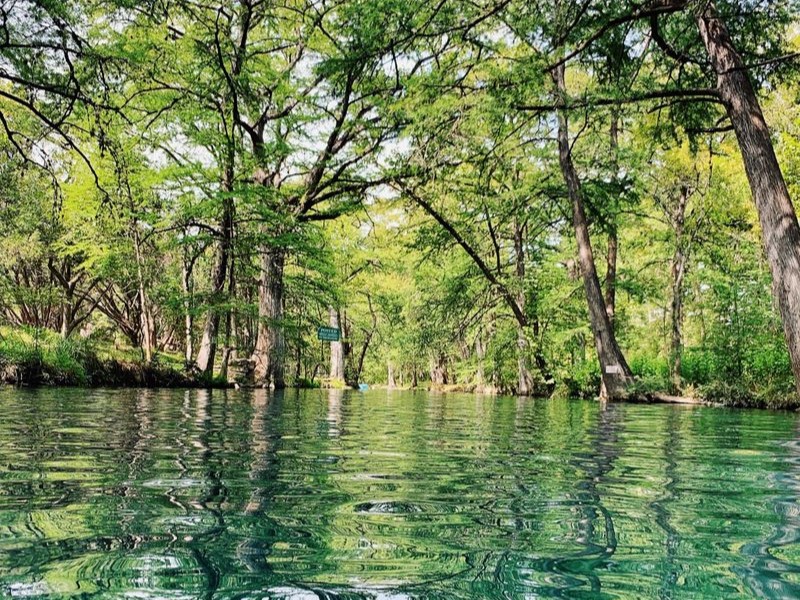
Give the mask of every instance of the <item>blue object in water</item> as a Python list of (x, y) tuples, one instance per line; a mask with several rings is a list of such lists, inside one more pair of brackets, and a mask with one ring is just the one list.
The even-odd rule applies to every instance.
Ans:
[(368, 385), (364, 383), (360, 383), (359, 386), (359, 391), (366, 391), (370, 388), (369, 387)]

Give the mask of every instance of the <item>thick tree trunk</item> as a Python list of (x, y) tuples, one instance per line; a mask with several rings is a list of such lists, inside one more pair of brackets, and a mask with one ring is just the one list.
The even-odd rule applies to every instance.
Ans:
[[(331, 381), (344, 382), (345, 374), (345, 369), (344, 350), (343, 343), (340, 335), (340, 341), (336, 342), (331, 342), (330, 347), (330, 371), (329, 373)], [(340, 329), (340, 319), (338, 310), (331, 305), (329, 308), (329, 326), (333, 328)]]
[(684, 238), (685, 220), (685, 214), (689, 196), (688, 186), (681, 186), (677, 205), (672, 218), (675, 237), (675, 246), (671, 266), (672, 288), (671, 313), (670, 371), (670, 376), (673, 386), (677, 391), (681, 386), (681, 364), (683, 344), (682, 339), (683, 304), (683, 286), (688, 258), (688, 254)]
[(442, 354), (438, 354), (431, 362), (430, 374), (431, 382), (435, 385), (444, 385), (448, 383), (446, 359)]
[[(622, 397), (626, 395), (626, 389), (632, 380), (632, 373), (617, 343), (606, 308), (594, 260), (580, 181), (572, 160), (566, 112), (562, 110), (558, 114), (558, 139), (560, 168), (564, 177), (573, 212), (573, 223), (577, 242), (578, 254), (588, 306), (590, 321), (601, 371), (602, 382), (601, 395), (611, 398)], [(562, 100), (566, 94), (563, 63), (554, 70), (553, 77), (557, 93)]]
[[(351, 329), (352, 323), (348, 320), (346, 309), (343, 309), (340, 314), (340, 324), (342, 342), (343, 362), (343, 376), (345, 384), (349, 387), (354, 389), (358, 388), (359, 370), (359, 366), (355, 364), (354, 347), (352, 341)], [(402, 369), (401, 371), (401, 386), (402, 384)]]
[(518, 351), (517, 362), (518, 379), (517, 382), (517, 394), (521, 396), (532, 395), (534, 388), (534, 384), (532, 375), (528, 366), (528, 361), (527, 357), (530, 352), (530, 345), (523, 329), (518, 327), (517, 334), (517, 347)]
[(717, 88), (734, 128), (760, 221), (764, 245), (773, 280), (773, 290), (781, 316), (797, 390), (800, 394), (800, 231), (795, 210), (773, 148), (768, 127), (743, 62), (733, 45), (725, 23), (719, 17), (713, 2), (707, 2), (703, 11), (697, 18), (700, 33), (717, 76)]
[[(211, 306), (207, 315), (199, 347), (196, 363), (199, 370), (205, 373), (212, 373), (217, 346), (217, 340), (220, 322), (220, 315), (216, 306)], [(220, 243), (216, 254), (211, 276), (211, 303), (217, 303), (224, 286), (227, 264), (227, 251), (222, 248), (224, 244)]]
[(61, 310), (60, 336), (64, 339), (68, 338), (69, 332), (69, 325), (71, 310), (71, 298), (65, 298), (62, 303)]
[(252, 357), (256, 384), (264, 387), (285, 388), (284, 369), (285, 339), (282, 320), (283, 316), (284, 270), (285, 255), (283, 248), (267, 248), (262, 251), (261, 262), (261, 273), (258, 292), (259, 316), (256, 341)]
[(227, 272), (231, 257), (235, 211), (234, 201), (229, 195), (232, 189), (233, 181), (233, 174), (232, 169), (228, 169), (223, 177), (222, 188), (224, 195), (222, 202), (222, 216), (220, 222), (220, 231), (221, 237), (217, 246), (214, 263), (210, 279), (211, 283), (210, 300), (212, 305), (207, 315), (201, 339), (196, 362), (198, 370), (205, 373), (212, 373), (218, 342), (221, 315), (217, 305), (223, 300), (224, 289), (228, 279)]

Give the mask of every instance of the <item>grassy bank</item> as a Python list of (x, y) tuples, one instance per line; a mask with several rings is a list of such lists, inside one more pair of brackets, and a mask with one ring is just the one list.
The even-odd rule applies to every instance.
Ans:
[[(145, 364), (136, 350), (101, 341), (77, 337), (66, 339), (49, 330), (0, 328), (0, 383), (15, 385), (141, 387), (227, 387), (226, 381), (210, 380), (186, 374), (181, 356), (163, 352), (150, 364)], [(637, 379), (631, 394), (644, 398), (667, 394), (695, 399), (699, 401), (722, 406), (777, 409), (799, 409), (800, 405), (789, 366), (779, 354), (772, 360), (762, 352), (753, 360), (735, 366), (735, 372), (731, 370), (731, 365), (709, 353), (691, 351), (684, 354), (682, 385), (678, 389), (671, 383), (667, 359), (642, 356), (632, 358), (630, 365)], [(559, 376), (553, 397), (596, 398), (600, 383), (600, 374), (595, 361), (585, 361)], [(432, 390), (442, 392), (472, 392), (493, 394), (501, 391), (476, 387), (471, 384), (453, 384), (442, 386), (431, 386)], [(297, 387), (320, 387), (320, 382), (300, 381)], [(337, 387), (334, 381), (327, 386)]]
[(134, 352), (96, 344), (81, 338), (63, 339), (55, 333), (39, 330), (27, 330), (2, 328), (0, 332), (0, 381), (7, 384), (21, 385), (158, 387), (190, 387), (205, 386), (211, 383), (193, 378), (182, 372), (182, 365), (175, 358), (161, 355), (157, 361), (146, 365)]
[[(691, 349), (683, 355), (681, 386), (676, 387), (670, 378), (667, 358), (642, 355), (632, 357), (629, 363), (637, 381), (630, 392), (646, 397), (655, 394), (668, 394), (696, 399), (703, 402), (730, 407), (781, 409), (800, 409), (800, 401), (795, 390), (791, 368), (784, 353), (759, 352), (735, 362), (720, 354)], [(595, 361), (586, 361), (579, 366), (564, 374), (555, 394), (566, 396), (595, 397), (600, 384), (600, 373)]]

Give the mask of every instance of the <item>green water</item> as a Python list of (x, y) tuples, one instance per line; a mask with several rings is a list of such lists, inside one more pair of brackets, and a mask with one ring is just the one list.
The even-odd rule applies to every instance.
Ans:
[(21, 390), (0, 389), (0, 596), (36, 598), (299, 598), (680, 598), (800, 598), (800, 423), (796, 414), (670, 406), (613, 405), (603, 408), (598, 403), (395, 392), (290, 391), (274, 397), (264, 392), (109, 390)]

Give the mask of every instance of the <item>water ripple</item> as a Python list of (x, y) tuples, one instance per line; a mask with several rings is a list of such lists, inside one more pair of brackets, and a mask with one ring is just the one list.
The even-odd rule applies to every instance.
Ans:
[(126, 390), (0, 390), (0, 595), (24, 598), (380, 599), (499, 598), (800, 598), (800, 424), (795, 414), (721, 410), (678, 406), (601, 405), (594, 403), (411, 393), (318, 391), (286, 393)]

